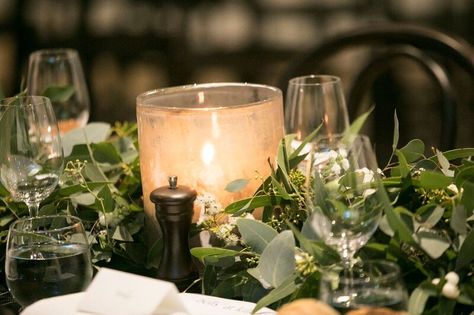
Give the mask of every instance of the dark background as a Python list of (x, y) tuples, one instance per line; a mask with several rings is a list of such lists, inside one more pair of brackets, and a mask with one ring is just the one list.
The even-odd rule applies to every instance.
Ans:
[[(110, 122), (135, 119), (135, 97), (144, 91), (169, 86), (203, 82), (242, 81), (275, 85), (290, 59), (337, 33), (360, 26), (385, 21), (408, 22), (431, 27), (463, 38), (470, 43), (474, 43), (474, 1), (470, 0), (225, 0), (204, 1), (85, 0), (0, 0), (0, 84), (5, 95), (12, 95), (18, 92), (28, 56), (33, 50), (54, 47), (70, 47), (78, 50), (84, 66), (91, 97), (92, 111), (91, 119)], [(474, 114), (473, 103), (459, 109), (459, 146), (474, 145)], [(349, 69), (357, 60), (344, 58), (337, 62), (341, 70)], [(423, 121), (427, 138), (436, 130), (436, 123)], [(416, 117), (428, 117), (431, 109), (427, 108)], [(420, 95), (432, 93), (424, 90)]]

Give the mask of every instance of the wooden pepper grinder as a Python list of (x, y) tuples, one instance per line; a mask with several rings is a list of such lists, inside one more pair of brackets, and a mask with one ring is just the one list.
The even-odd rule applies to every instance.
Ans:
[(162, 231), (163, 239), (163, 252), (158, 270), (157, 278), (175, 283), (179, 290), (182, 291), (188, 287), (194, 280), (198, 278), (198, 274), (192, 260), (189, 247), (189, 240), (188, 236), (193, 216), (193, 203), (197, 195), (195, 191), (185, 186), (177, 186), (177, 176), (169, 176), (169, 186), (165, 186), (155, 189), (150, 195), (151, 201), (155, 204), (156, 216)]

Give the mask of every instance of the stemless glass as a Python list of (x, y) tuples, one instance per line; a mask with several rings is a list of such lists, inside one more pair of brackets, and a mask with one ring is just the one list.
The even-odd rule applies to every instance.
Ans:
[(90, 102), (87, 88), (80, 59), (77, 51), (72, 49), (47, 49), (35, 51), (31, 54), (29, 58), (27, 81), (27, 91), (29, 95), (43, 95), (51, 98), (55, 114), (62, 134), (72, 129), (84, 126), (88, 122)]
[(308, 188), (309, 190), (308, 206), (311, 211), (311, 225), (316, 235), (339, 252), (345, 270), (350, 271), (354, 255), (369, 239), (375, 231), (384, 208), (390, 206), (389, 200), (380, 178), (375, 156), (370, 141), (366, 136), (359, 135), (357, 136), (339, 136), (319, 141), (311, 155), (311, 173), (312, 179)]
[(407, 311), (408, 294), (402, 279), (398, 265), (388, 261), (380, 260), (366, 261), (360, 268), (354, 268), (352, 278), (347, 278), (345, 274), (339, 270), (335, 272), (324, 272), (322, 275), (319, 292), (319, 299), (335, 308), (343, 314), (351, 314), (350, 310), (365, 309), (387, 308), (396, 311)]
[(333, 135), (343, 133), (349, 125), (348, 114), (340, 78), (328, 75), (307, 75), (290, 79), (288, 85), (285, 106), (285, 132), (289, 134), (296, 134), (296, 140), (300, 141), (321, 125), (319, 133), (320, 137), (330, 137)]
[(15, 300), (24, 308), (39, 299), (83, 291), (90, 282), (92, 277), (92, 267), (89, 247), (84, 228), (80, 219), (76, 217), (67, 215), (53, 215), (51, 216), (43, 216), (18, 220), (11, 224), (8, 232), (5, 267), (7, 285)]
[(15, 200), (25, 202), (28, 207), (30, 216), (37, 216), (39, 207), (41, 201), (51, 194), (57, 184), (63, 168), (63, 154), (58, 127), (51, 104), (48, 98), (40, 96), (20, 96), (0, 100), (0, 181), (10, 193)]

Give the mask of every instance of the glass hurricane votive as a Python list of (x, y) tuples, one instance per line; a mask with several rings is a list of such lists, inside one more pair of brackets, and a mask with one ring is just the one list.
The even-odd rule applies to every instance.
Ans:
[[(177, 176), (180, 185), (186, 185), (196, 190), (199, 196), (210, 194), (223, 207), (236, 200), (251, 196), (262, 182), (257, 180), (250, 180), (248, 185), (241, 191), (231, 192), (225, 190), (226, 184), (237, 179), (251, 179), (257, 175), (266, 176), (271, 172), (267, 159), (274, 160), (280, 139), (283, 135), (283, 109), (282, 94), (280, 90), (271, 86), (243, 83), (211, 83), (172, 87), (145, 92), (137, 97), (137, 115), (141, 171), (145, 210), (148, 218), (154, 220), (154, 207), (149, 198), (151, 191), (156, 188), (167, 184), (168, 176)], [(195, 203), (193, 222), (197, 221), (200, 214)]]

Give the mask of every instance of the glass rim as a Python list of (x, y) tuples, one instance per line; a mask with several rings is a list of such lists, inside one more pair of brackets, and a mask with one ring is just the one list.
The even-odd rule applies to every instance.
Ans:
[[(394, 262), (386, 260), (380, 259), (371, 260), (363, 261), (362, 266), (363, 271), (369, 275), (371, 280), (374, 279), (381, 282), (386, 282), (390, 281), (394, 279), (401, 278), (401, 269), (399, 265)], [(367, 283), (367, 277), (359, 278), (354, 277), (350, 279), (343, 278), (339, 278), (339, 282), (343, 284), (347, 284), (358, 285)], [(383, 273), (379, 275), (373, 275), (371, 271), (375, 266), (379, 266), (383, 268)], [(323, 278), (331, 278), (331, 274), (323, 274)], [(369, 267), (369, 265), (371, 269), (367, 269), (364, 267)]]
[(41, 49), (34, 51), (30, 54), (30, 59), (39, 58), (45, 56), (49, 56), (54, 55), (59, 57), (64, 56), (78, 56), (78, 52), (76, 49), (70, 48), (47, 48), (45, 49)]
[(244, 102), (230, 106), (206, 107), (197, 108), (168, 106), (157, 106), (161, 109), (166, 110), (189, 111), (206, 111), (213, 110), (211, 111), (235, 108), (241, 108), (254, 106), (282, 96), (282, 91), (278, 88), (270, 85), (242, 82), (217, 82), (215, 83), (199, 83), (168, 87), (150, 90), (140, 94), (136, 97), (137, 107), (153, 107), (156, 105), (147, 104), (143, 104), (146, 99), (151, 96), (159, 97), (164, 96), (170, 96), (183, 91), (191, 91), (202, 92), (231, 87), (240, 88), (248, 87), (270, 91), (273, 95), (254, 102)]
[[(0, 100), (0, 106), (7, 107), (24, 107), (41, 105), (46, 104), (51, 104), (51, 101), (49, 97), (38, 95), (18, 95), (16, 96), (4, 98)], [(20, 102), (16, 102), (14, 101), (19, 100)], [(34, 104), (32, 104), (33, 102), (34, 100)], [(30, 100), (31, 98), (31, 101), (27, 101)]]
[[(18, 229), (17, 226), (22, 223), (30, 221), (32, 222), (36, 220), (47, 219), (61, 218), (68, 219), (72, 219), (74, 224), (79, 223), (83, 226), (82, 220), (76, 216), (64, 214), (58, 214), (54, 215), (48, 215), (31, 217), (27, 217), (21, 218), (13, 222), (9, 227), (9, 231), (21, 232), (22, 230)], [(32, 231), (36, 234), (44, 234), (54, 232), (66, 231), (74, 227), (72, 225), (62, 227), (44, 230)]]
[[(322, 74), (307, 74), (309, 75), (304, 75), (296, 77), (291, 78), (288, 82), (288, 85), (310, 86), (320, 86), (328, 84), (337, 84), (341, 82), (341, 81), (340, 77), (334, 75)], [(314, 81), (310, 82), (306, 82), (307, 79), (314, 79)], [(316, 79), (320, 79), (319, 81), (317, 80)]]

